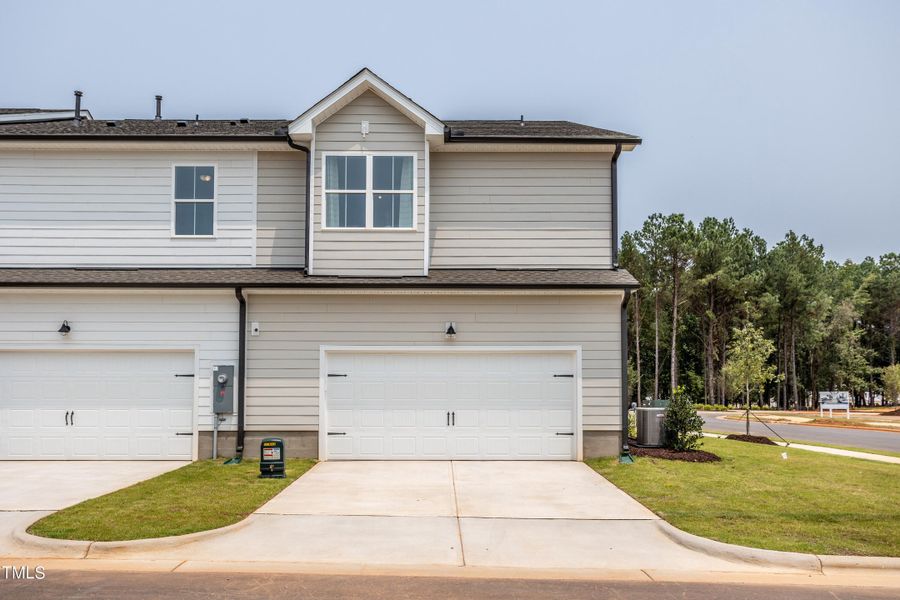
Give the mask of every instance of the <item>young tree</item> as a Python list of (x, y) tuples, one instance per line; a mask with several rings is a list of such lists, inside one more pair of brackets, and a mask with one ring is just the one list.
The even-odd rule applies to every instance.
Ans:
[(733, 330), (732, 342), (729, 346), (729, 355), (723, 372), (733, 388), (743, 390), (746, 412), (746, 434), (749, 435), (750, 390), (761, 390), (763, 386), (775, 377), (775, 366), (768, 364), (768, 360), (775, 350), (774, 344), (764, 336), (763, 332), (749, 324), (745, 324), (742, 328)]

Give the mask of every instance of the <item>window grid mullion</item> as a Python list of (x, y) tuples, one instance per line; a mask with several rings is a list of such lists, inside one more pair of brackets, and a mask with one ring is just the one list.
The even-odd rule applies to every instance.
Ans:
[(374, 228), (374, 196), (372, 188), (373, 188), (373, 155), (366, 155), (366, 214), (365, 218), (366, 228)]

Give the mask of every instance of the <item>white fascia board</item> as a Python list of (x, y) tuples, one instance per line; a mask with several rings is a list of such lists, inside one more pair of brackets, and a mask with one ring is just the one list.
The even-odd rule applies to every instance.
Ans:
[(364, 68), (359, 73), (298, 117), (289, 125), (289, 135), (296, 140), (308, 140), (311, 136), (315, 125), (325, 120), (364, 92), (371, 90), (416, 123), (424, 128), (426, 136), (439, 136), (443, 138), (445, 124), (369, 70)]

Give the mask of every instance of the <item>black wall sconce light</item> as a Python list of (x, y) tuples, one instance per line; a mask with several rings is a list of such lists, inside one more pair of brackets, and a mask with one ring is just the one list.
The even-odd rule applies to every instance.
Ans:
[(58, 331), (62, 336), (66, 336), (71, 330), (71, 326), (69, 325), (67, 320), (64, 320)]
[(457, 332), (456, 330), (456, 326), (455, 322), (446, 322), (445, 325), (445, 336), (448, 338), (454, 338)]

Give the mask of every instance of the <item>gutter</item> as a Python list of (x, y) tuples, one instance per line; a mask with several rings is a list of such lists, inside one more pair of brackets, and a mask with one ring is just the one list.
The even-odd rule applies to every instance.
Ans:
[(617, 143), (611, 161), (611, 259), (613, 269), (619, 269), (619, 264), (618, 257), (619, 251), (618, 224), (617, 162), (622, 150), (622, 144)]
[(621, 336), (621, 406), (622, 414), (621, 418), (622, 424), (622, 444), (621, 455), (627, 455), (631, 452), (628, 443), (628, 411), (629, 407), (628, 382), (628, 326), (627, 307), (630, 299), (631, 291), (626, 288), (621, 306)]
[(235, 287), (235, 294), (239, 304), (239, 331), (238, 354), (238, 371), (237, 378), (238, 386), (237, 390), (238, 400), (238, 417), (236, 443), (236, 453), (235, 458), (239, 463), (242, 456), (244, 447), (245, 427), (245, 404), (246, 344), (246, 313), (247, 309), (246, 300), (241, 287)]
[(305, 196), (305, 210), (306, 230), (304, 244), (304, 274), (308, 276), (308, 271), (310, 248), (310, 239), (312, 231), (310, 182), (311, 157), (311, 153), (308, 147), (295, 143), (292, 139), (288, 133), (286, 137), (289, 146), (294, 149), (306, 152)]

